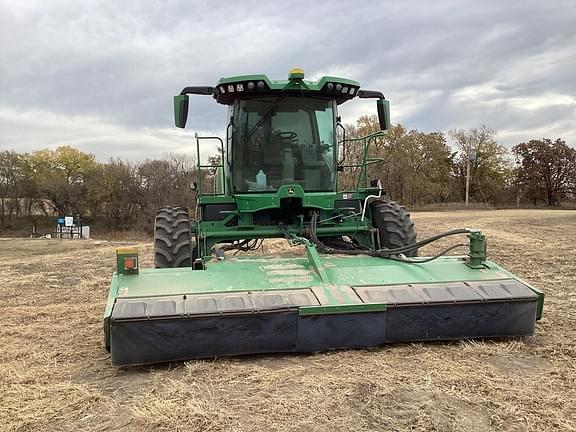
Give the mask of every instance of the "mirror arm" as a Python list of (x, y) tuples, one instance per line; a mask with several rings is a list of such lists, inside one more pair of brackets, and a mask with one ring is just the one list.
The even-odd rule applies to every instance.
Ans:
[(390, 120), (389, 102), (385, 98), (384, 94), (380, 91), (364, 90), (358, 90), (358, 98), (373, 98), (378, 99), (377, 104), (379, 124), (381, 130), (386, 130), (391, 127)]
[(378, 91), (364, 90), (359, 90), (358, 93), (358, 97), (361, 98), (368, 98), (385, 99), (385, 97), (382, 92)]
[(214, 91), (214, 88), (209, 86), (189, 86), (191, 87), (186, 87), (181, 91), (180, 95), (192, 94), (203, 95), (213, 95)]

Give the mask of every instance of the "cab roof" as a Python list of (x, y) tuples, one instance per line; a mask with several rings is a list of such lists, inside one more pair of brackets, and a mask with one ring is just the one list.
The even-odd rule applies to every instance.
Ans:
[(324, 76), (317, 81), (305, 80), (303, 69), (292, 69), (287, 80), (271, 80), (264, 74), (241, 75), (221, 78), (213, 90), (213, 97), (221, 104), (230, 105), (237, 99), (258, 96), (268, 96), (286, 94), (296, 94), (304, 96), (321, 96), (335, 100), (339, 104), (356, 97), (361, 85), (356, 81), (340, 77)]

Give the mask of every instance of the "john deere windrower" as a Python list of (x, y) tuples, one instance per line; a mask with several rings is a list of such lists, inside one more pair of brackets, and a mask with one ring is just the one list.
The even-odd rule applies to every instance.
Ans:
[[(207, 95), (229, 108), (226, 138), (196, 136), (198, 169), (197, 208), (166, 207), (158, 209), (155, 225), (155, 269), (140, 269), (137, 250), (126, 248), (117, 250), (117, 270), (114, 274), (104, 315), (105, 342), (115, 365), (145, 364), (208, 357), (277, 352), (311, 352), (345, 348), (364, 348), (394, 342), (525, 336), (533, 334), (536, 321), (542, 314), (543, 294), (498, 265), (486, 259), (486, 237), (475, 229), (457, 229), (418, 241), (408, 212), (397, 203), (386, 201), (379, 180), (369, 178), (368, 166), (383, 161), (370, 155), (370, 147), (390, 126), (389, 103), (380, 92), (361, 89), (357, 81), (327, 76), (315, 81), (305, 80), (303, 70), (290, 70), (288, 80), (274, 81), (262, 74), (222, 78), (215, 87), (186, 87), (174, 100), (175, 124), (182, 129), (186, 123), (190, 94)], [(346, 139), (337, 106), (355, 98), (375, 98), (381, 132), (360, 138)], [(463, 256), (417, 257), (418, 249), (445, 236), (467, 236), (468, 254)], [(235, 253), (257, 248), (265, 238), (285, 238), (292, 247), (304, 249), (306, 254), (275, 256)], [(208, 140), (218, 143), (221, 157), (217, 166), (206, 165), (200, 158), (200, 145)], [(353, 187), (342, 191), (338, 184), (338, 172), (357, 172)], [(354, 145), (363, 157), (354, 161), (343, 158)], [(201, 180), (213, 178), (210, 193)]]

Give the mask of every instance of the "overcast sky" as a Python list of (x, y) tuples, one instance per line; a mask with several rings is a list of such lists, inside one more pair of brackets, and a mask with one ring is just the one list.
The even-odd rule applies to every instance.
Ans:
[[(485, 1), (281, 1), (122, 1), (0, 0), (0, 150), (30, 151), (70, 144), (103, 160), (113, 157), (137, 160), (173, 151), (192, 151), (192, 132), (222, 134), (227, 110), (209, 97), (192, 96), (188, 129), (184, 132), (173, 127), (172, 96), (188, 85), (214, 85), (221, 76), (263, 72), (273, 79), (285, 79), (290, 68), (297, 66), (305, 69), (307, 78), (316, 79), (324, 74), (347, 77), (360, 81), (363, 88), (383, 91), (391, 103), (392, 121), (424, 131), (446, 131), (453, 128), (471, 128), (485, 124), (497, 130), (499, 141), (508, 146), (533, 138), (561, 138), (576, 147), (576, 1)], [(375, 113), (374, 101), (351, 101), (342, 110), (343, 121), (351, 123), (362, 113)]]

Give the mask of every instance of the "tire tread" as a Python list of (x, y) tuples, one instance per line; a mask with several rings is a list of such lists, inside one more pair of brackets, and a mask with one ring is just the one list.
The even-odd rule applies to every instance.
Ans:
[[(370, 205), (372, 217), (372, 223), (374, 227), (378, 228), (381, 247), (388, 249), (396, 248), (415, 243), (417, 236), (414, 224), (410, 218), (410, 214), (405, 208), (397, 203), (379, 200), (371, 203)], [(417, 249), (404, 254), (409, 257), (417, 256)]]
[(155, 268), (163, 268), (192, 267), (194, 256), (195, 242), (192, 236), (191, 225), (188, 210), (183, 207), (162, 207), (157, 210), (155, 222), (154, 237), (154, 260)]

